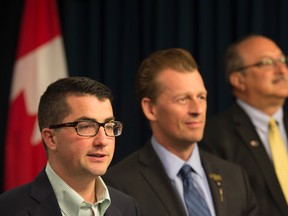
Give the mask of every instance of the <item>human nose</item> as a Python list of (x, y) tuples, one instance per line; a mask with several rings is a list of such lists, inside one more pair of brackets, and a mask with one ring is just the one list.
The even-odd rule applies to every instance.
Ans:
[(194, 98), (196, 99), (191, 100), (189, 109), (190, 113), (195, 114), (200, 114), (204, 112), (205, 112), (206, 102), (200, 99), (200, 101), (198, 98)]
[(98, 130), (98, 132), (94, 138), (94, 145), (98, 146), (101, 145), (107, 145), (107, 140), (108, 138), (105, 132), (105, 130), (103, 126), (100, 126)]
[(288, 72), (287, 62), (283, 62), (280, 60), (275, 61), (277, 60), (275, 60), (273, 64), (274, 69), (277, 69), (274, 71), (278, 74), (287, 74)]

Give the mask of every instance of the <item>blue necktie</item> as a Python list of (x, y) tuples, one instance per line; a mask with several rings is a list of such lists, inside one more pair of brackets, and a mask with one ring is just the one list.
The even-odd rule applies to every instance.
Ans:
[(211, 215), (206, 202), (197, 189), (194, 184), (193, 181), (191, 173), (192, 169), (189, 165), (188, 166), (187, 164), (183, 166), (179, 172), (183, 182), (184, 196), (185, 201), (189, 214), (189, 216), (211, 216)]

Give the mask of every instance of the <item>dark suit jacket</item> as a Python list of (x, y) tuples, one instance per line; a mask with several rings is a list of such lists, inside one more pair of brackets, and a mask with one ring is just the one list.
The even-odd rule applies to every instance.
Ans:
[[(247, 115), (239, 105), (235, 103), (229, 110), (207, 120), (204, 136), (204, 142), (199, 145), (209, 151), (213, 152), (223, 158), (236, 163), (242, 166), (248, 174), (249, 180), (257, 198), (261, 216), (288, 216), (288, 208), (276, 176), (273, 165), (267, 154), (263, 145), (252, 123)], [(287, 114), (284, 120), (287, 132), (288, 124)]]
[[(50, 183), (44, 169), (40, 173), (33, 182), (16, 188), (6, 192), (0, 195), (0, 216), (5, 216), (62, 216), (55, 194)], [(138, 207), (135, 200), (129, 196), (121, 192), (110, 187), (108, 187), (109, 192), (111, 200), (111, 204), (107, 210), (104, 216), (136, 216), (140, 215), (139, 212)]]
[[(165, 171), (163, 166), (159, 158), (153, 148), (149, 141), (143, 148), (132, 154), (117, 164), (108, 169), (107, 173), (103, 177), (107, 183), (132, 196), (137, 200), (140, 210), (142, 216), (186, 216), (186, 212), (178, 194), (173, 187), (168, 176)], [(201, 151), (201, 157), (202, 163), (207, 175), (214, 174), (214, 176), (222, 176), (221, 186), (217, 187), (217, 180), (208, 177), (210, 187), (217, 216), (247, 216), (258, 215), (255, 197), (250, 188), (245, 174), (242, 169), (238, 166), (227, 162), (208, 153)], [(221, 188), (224, 194), (222, 203), (220, 193)]]

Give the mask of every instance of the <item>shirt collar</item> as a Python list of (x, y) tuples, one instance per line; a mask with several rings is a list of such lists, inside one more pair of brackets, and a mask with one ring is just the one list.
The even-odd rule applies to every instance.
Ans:
[[(237, 99), (237, 102), (242, 109), (244, 109), (245, 113), (248, 115), (252, 122), (254, 126), (262, 131), (267, 132), (268, 130), (268, 126), (270, 118), (270, 116), (255, 108), (243, 101), (239, 99)], [(282, 124), (283, 118), (283, 110), (282, 108), (278, 108), (280, 109), (272, 116), (278, 124)]]
[(204, 169), (203, 169), (201, 161), (198, 147), (197, 143), (194, 144), (195, 146), (192, 154), (189, 159), (185, 161), (181, 159), (169, 151), (164, 147), (160, 144), (157, 141), (154, 136), (152, 136), (151, 141), (153, 147), (161, 161), (163, 165), (166, 172), (171, 180), (175, 180), (180, 170), (184, 164), (189, 164), (192, 168), (200, 177), (204, 177), (205, 175)]
[[(62, 212), (66, 215), (78, 215), (81, 207), (84, 203), (88, 204), (78, 193), (59, 177), (54, 171), (48, 161), (46, 168), (46, 172), (53, 189), (57, 198), (60, 207)], [(104, 213), (110, 205), (111, 201), (108, 190), (106, 186), (101, 177), (96, 177), (95, 180), (95, 185), (97, 185), (95, 192), (97, 197), (97, 202), (92, 205), (96, 206), (99, 205), (98, 210), (99, 208), (100, 215), (104, 215)]]

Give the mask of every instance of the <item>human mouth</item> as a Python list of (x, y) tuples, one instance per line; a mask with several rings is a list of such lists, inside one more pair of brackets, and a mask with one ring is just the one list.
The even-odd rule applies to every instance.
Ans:
[(98, 162), (96, 161), (101, 161), (105, 160), (108, 155), (104, 153), (91, 153), (86, 156), (88, 156), (90, 160), (94, 161)]
[(190, 122), (186, 122), (186, 125), (190, 127), (197, 128), (201, 126), (202, 126), (202, 121), (192, 121)]
[(286, 76), (282, 75), (280, 76), (279, 76), (271, 82), (273, 82), (273, 84), (276, 84), (282, 81), (286, 81), (287, 83), (288, 78)]

